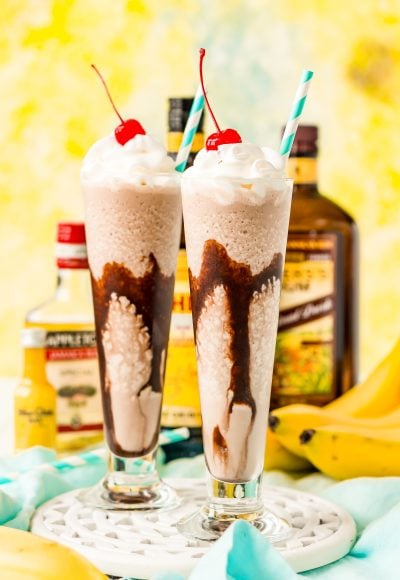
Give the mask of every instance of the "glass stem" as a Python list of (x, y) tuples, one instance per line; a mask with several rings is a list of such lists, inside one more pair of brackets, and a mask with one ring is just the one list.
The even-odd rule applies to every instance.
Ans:
[(160, 479), (157, 471), (156, 460), (157, 448), (151, 453), (143, 457), (129, 458), (120, 457), (110, 452), (110, 470), (103, 482), (103, 487), (110, 500), (131, 503), (143, 499), (147, 492), (151, 495), (151, 488), (160, 484)]
[(262, 514), (264, 510), (261, 494), (261, 490), (262, 474), (259, 477), (251, 481), (236, 483), (226, 482), (216, 479), (209, 475), (208, 486), (208, 495), (206, 504), (203, 510), (206, 516), (211, 519), (222, 520), (228, 520), (243, 519), (250, 520), (258, 518)]

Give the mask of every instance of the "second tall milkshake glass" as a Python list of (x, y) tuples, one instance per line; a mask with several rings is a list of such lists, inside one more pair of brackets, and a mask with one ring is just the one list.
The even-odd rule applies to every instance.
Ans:
[[(82, 184), (85, 202), (87, 246), (92, 282), (106, 440), (111, 453), (110, 471), (100, 485), (85, 494), (86, 502), (105, 508), (116, 509), (145, 509), (166, 507), (176, 503), (175, 492), (160, 480), (155, 462), (159, 432), (162, 395), (174, 285), (174, 279), (181, 227), (181, 202), (179, 177), (173, 169), (172, 161), (146, 136), (139, 135), (123, 147), (116, 143), (113, 136), (97, 143), (87, 157), (82, 174)], [(160, 173), (150, 168), (156, 164), (172, 167), (169, 173)], [(145, 169), (135, 169), (135, 163), (145, 165)], [(108, 170), (101, 166), (109, 164)]]
[[(291, 180), (280, 177), (243, 178), (207, 176), (211, 169), (206, 166), (207, 152), (203, 156), (206, 176), (198, 176), (202, 169), (190, 170), (182, 182), (183, 207), (192, 301), (193, 322), (195, 333), (205, 455), (209, 475), (208, 498), (202, 510), (178, 524), (180, 531), (186, 535), (205, 540), (216, 539), (232, 521), (241, 518), (252, 522), (272, 539), (281, 539), (288, 527), (264, 507), (261, 495), (261, 481), (278, 317), (280, 292), (288, 228), (292, 187)], [(226, 145), (239, 160), (246, 159), (250, 145)]]

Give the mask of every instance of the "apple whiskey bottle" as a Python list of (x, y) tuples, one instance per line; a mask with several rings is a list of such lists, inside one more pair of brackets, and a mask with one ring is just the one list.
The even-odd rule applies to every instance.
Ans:
[(318, 127), (314, 126), (299, 126), (288, 164), (288, 174), (294, 181), (293, 198), (282, 289), (271, 401), (271, 408), (294, 403), (326, 404), (353, 386), (357, 379), (358, 339), (358, 235), (356, 223), (343, 209), (319, 192), (317, 182)]
[[(195, 456), (203, 451), (202, 441), (200, 405), (191, 308), (191, 302), (183, 225), (176, 275), (173, 306), (164, 389), (161, 425), (165, 429), (184, 427), (189, 428), (190, 438), (185, 441), (164, 446), (167, 461), (178, 458)], [(169, 98), (167, 149), (170, 155), (175, 159), (181, 143), (184, 130), (194, 98)], [(204, 135), (202, 127), (203, 118), (202, 116), (192, 147), (187, 166), (192, 165), (196, 154), (204, 145)]]
[(46, 331), (45, 370), (48, 380), (55, 389), (57, 396), (57, 406), (56, 411), (57, 433), (56, 446), (59, 451), (69, 451), (86, 447), (102, 440), (103, 419), (95, 333), (93, 308), (87, 257), (84, 224), (64, 222), (58, 224), (56, 253), (58, 273), (55, 293), (48, 301), (32, 310), (26, 315), (25, 327), (40, 327)]

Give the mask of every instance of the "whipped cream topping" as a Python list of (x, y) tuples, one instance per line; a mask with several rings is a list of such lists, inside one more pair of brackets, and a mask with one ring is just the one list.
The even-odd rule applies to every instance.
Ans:
[(261, 147), (249, 143), (221, 144), (217, 150), (208, 151), (204, 148), (199, 152), (195, 159), (193, 167), (187, 170), (186, 174), (216, 177), (250, 178), (277, 177), (284, 177), (284, 162), (281, 156), (275, 151), (266, 147)]
[[(205, 195), (217, 202), (224, 205), (229, 205), (235, 203), (244, 203), (252, 205), (260, 205), (264, 203), (267, 195), (274, 196), (274, 203), (279, 204), (284, 198), (288, 190), (288, 183), (281, 178), (285, 178), (285, 164), (278, 152), (266, 147), (260, 147), (249, 143), (221, 144), (217, 150), (208, 151), (203, 148), (195, 158), (194, 165), (185, 172), (183, 183), (183, 193), (193, 193)], [(270, 181), (266, 186), (265, 178)]]
[(174, 162), (167, 154), (166, 149), (158, 142), (149, 135), (137, 135), (122, 146), (116, 140), (113, 133), (96, 142), (89, 150), (84, 159), (81, 174), (81, 180), (95, 184), (105, 184), (109, 187), (123, 183), (131, 183), (137, 185), (151, 185), (151, 174), (175, 173)]

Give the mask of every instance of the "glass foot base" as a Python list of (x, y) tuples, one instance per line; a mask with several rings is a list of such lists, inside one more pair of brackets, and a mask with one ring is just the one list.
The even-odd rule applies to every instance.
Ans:
[(110, 470), (103, 480), (96, 486), (82, 491), (79, 496), (79, 500), (88, 506), (107, 510), (122, 510), (139, 511), (167, 509), (172, 509), (179, 505), (180, 501), (174, 489), (161, 480), (157, 470), (155, 458), (156, 454), (156, 449), (148, 455), (138, 458), (120, 457), (110, 452)]
[(271, 543), (279, 542), (287, 538), (291, 535), (292, 529), (288, 523), (271, 512), (267, 510), (257, 514), (253, 518), (248, 514), (241, 516), (238, 515), (220, 519), (207, 516), (207, 510), (203, 509), (187, 517), (180, 520), (177, 525), (178, 532), (191, 539), (206, 541), (214, 541), (219, 539), (220, 537), (233, 522), (242, 519), (256, 527), (262, 534), (266, 536)]
[(241, 482), (228, 482), (209, 477), (208, 486), (208, 495), (205, 505), (198, 511), (179, 521), (177, 527), (179, 532), (189, 538), (204, 541), (215, 541), (224, 533), (231, 524), (238, 520), (244, 520), (251, 524), (267, 537), (271, 543), (279, 542), (289, 537), (292, 532), (292, 528), (285, 520), (280, 518), (264, 505), (261, 496), (261, 474), (257, 479)]
[(168, 485), (161, 480), (150, 486), (132, 486), (128, 489), (126, 488), (122, 490), (114, 489), (108, 489), (105, 485), (106, 480), (103, 480), (100, 484), (88, 490), (83, 490), (80, 494), (79, 499), (85, 504), (102, 509), (111, 510), (138, 510), (142, 511), (149, 510), (172, 509), (178, 506), (180, 501), (175, 491)]

